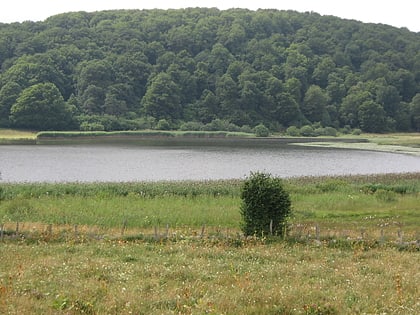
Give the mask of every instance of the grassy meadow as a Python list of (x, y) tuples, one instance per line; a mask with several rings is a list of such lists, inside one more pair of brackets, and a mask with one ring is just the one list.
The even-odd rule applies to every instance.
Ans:
[(37, 133), (32, 131), (23, 130), (9, 129), (0, 128), (0, 145), (5, 144), (24, 144), (31, 143), (29, 144), (35, 143)]
[(0, 270), (0, 314), (415, 314), (420, 312), (419, 284), (420, 194), (420, 173), (412, 174), (284, 179), (284, 185), (291, 195), (293, 210), (288, 237), (281, 239), (267, 235), (244, 238), (240, 231), (241, 218), (239, 213), (241, 181), (126, 183), (60, 184), (0, 184), (0, 223), (2, 227), (0, 254), (4, 258)]

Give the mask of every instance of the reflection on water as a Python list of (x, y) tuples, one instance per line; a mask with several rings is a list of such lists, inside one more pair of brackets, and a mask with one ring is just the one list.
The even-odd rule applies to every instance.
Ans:
[(72, 145), (0, 146), (0, 169), (2, 182), (66, 182), (123, 181), (190, 180), (244, 178), (252, 171), (263, 171), (282, 177), (320, 175), (390, 173), (401, 172), (420, 172), (420, 157), (399, 154), (354, 150), (301, 147), (283, 144), (275, 145), (269, 144), (256, 146), (252, 144), (240, 145), (187, 145), (183, 144), (158, 146), (132, 144), (89, 144)]

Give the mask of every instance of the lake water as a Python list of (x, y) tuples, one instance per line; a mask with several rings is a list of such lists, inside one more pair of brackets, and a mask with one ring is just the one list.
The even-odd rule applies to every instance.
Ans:
[(260, 142), (256, 143), (239, 143), (209, 144), (173, 143), (169, 142), (158, 145), (126, 143), (55, 145), (8, 145), (0, 146), (0, 162), (1, 182), (80, 182), (113, 181), (119, 182), (136, 181), (177, 180), (198, 180), (244, 178), (252, 171), (264, 171), (280, 177), (327, 175), (360, 174), (420, 172), (420, 157), (401, 154), (355, 150), (295, 146), (283, 143), (277, 144)]

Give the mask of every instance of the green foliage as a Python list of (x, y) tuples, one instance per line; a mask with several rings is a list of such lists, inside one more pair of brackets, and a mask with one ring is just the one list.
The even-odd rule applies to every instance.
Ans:
[(362, 190), (367, 193), (375, 193), (378, 191), (385, 191), (392, 192), (400, 194), (412, 193), (417, 191), (418, 187), (410, 183), (406, 184), (389, 184), (375, 183), (371, 183), (369, 184), (363, 185)]
[(66, 129), (71, 127), (71, 114), (64, 101), (62, 96), (56, 86), (52, 83), (40, 83), (23, 90), (16, 102), (11, 108), (10, 113), (10, 119), (14, 127), (39, 130)]
[(317, 136), (330, 136), (334, 137), (337, 136), (337, 130), (335, 128), (331, 127), (327, 127), (323, 128), (321, 127), (314, 130), (314, 134)]
[(241, 207), (241, 214), (243, 218), (243, 225), (242, 229), (245, 235), (285, 235), (287, 226), (287, 219), (291, 212), (291, 203), (289, 195), (283, 187), (281, 179), (272, 177), (271, 175), (257, 172), (251, 174), (243, 184), (241, 195), (242, 202)]
[[(156, 128), (157, 121), (164, 119), (173, 127), (183, 126), (183, 130), (212, 130), (239, 131), (242, 125), (252, 128), (261, 123), (275, 130), (274, 126), (290, 127), (321, 123), (322, 127), (342, 128), (346, 125), (370, 132), (405, 131), (420, 130), (419, 99), (420, 88), (418, 54), (420, 47), (420, 34), (384, 25), (367, 24), (326, 16), (288, 11), (267, 10), (253, 11), (238, 9), (223, 10), (202, 8), (190, 8), (179, 10), (130, 10), (69, 13), (51, 17), (43, 22), (0, 24), (0, 127), (16, 126), (41, 130), (96, 129), (101, 123), (106, 131), (150, 129)], [(66, 105), (64, 113), (55, 96), (32, 93), (31, 106), (24, 110), (22, 102), (27, 102), (29, 89), (40, 84), (54, 84)], [(318, 126), (314, 134), (324, 135), (327, 131)], [(45, 113), (47, 106), (55, 109)]]
[(80, 124), (80, 130), (83, 131), (104, 131), (105, 129), (105, 128), (102, 124), (94, 122), (90, 123), (88, 122), (84, 122)]
[(420, 131), (420, 93), (417, 93), (413, 98), (411, 104), (410, 103), (411, 107), (412, 119), (413, 126), (416, 131)]
[(300, 135), (305, 137), (309, 137), (314, 136), (316, 135), (314, 129), (311, 125), (306, 125), (300, 128)]
[(381, 105), (373, 101), (366, 101), (360, 105), (358, 115), (361, 129), (366, 132), (382, 132), (386, 131), (387, 126), (386, 125), (386, 118), (384, 109)]
[(255, 135), (258, 137), (268, 137), (270, 134), (269, 130), (265, 125), (261, 124), (258, 124), (254, 129)]
[(28, 200), (22, 199), (16, 199), (6, 206), (5, 211), (6, 218), (13, 221), (19, 221), (24, 220), (30, 215), (34, 216), (33, 215), (34, 213), (34, 209)]
[(169, 123), (166, 119), (160, 119), (157, 124), (156, 129), (159, 130), (170, 130), (171, 128), (170, 124)]
[(203, 124), (198, 122), (186, 122), (182, 124), (181, 123), (180, 130), (183, 131), (197, 131), (202, 130), (203, 126)]
[(396, 202), (398, 197), (396, 193), (392, 191), (379, 189), (375, 193), (375, 197), (379, 200), (385, 202)]
[(295, 137), (300, 136), (300, 131), (298, 127), (294, 126), (291, 126), (287, 128), (286, 133), (287, 135)]
[(221, 180), (208, 182), (204, 181), (159, 182), (114, 183), (76, 183), (54, 184), (45, 183), (29, 184), (0, 184), (0, 200), (12, 200), (18, 197), (28, 198), (55, 197), (73, 196), (82, 197), (115, 197), (136, 196), (144, 198), (153, 198), (167, 196), (196, 197), (197, 196), (210, 196), (214, 197), (221, 196), (239, 196), (241, 183), (239, 180), (231, 180), (227, 181)]
[(348, 185), (345, 181), (337, 179), (329, 179), (324, 181), (323, 181), (316, 184), (316, 188), (320, 190), (322, 192), (331, 192), (341, 190), (345, 187), (349, 186)]

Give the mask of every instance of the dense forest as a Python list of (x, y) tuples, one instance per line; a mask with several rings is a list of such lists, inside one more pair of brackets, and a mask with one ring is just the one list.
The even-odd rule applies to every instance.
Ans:
[(219, 10), (214, 8), (191, 8), (176, 10), (126, 10), (67, 13), (53, 16), (41, 22), (31, 22), (0, 24), (0, 127), (7, 127), (40, 130), (127, 130), (150, 129), (217, 130), (252, 130), (255, 126), (263, 124), (273, 131), (282, 131), (292, 126), (337, 129), (360, 129), (367, 132), (420, 131), (420, 34), (385, 25), (363, 23), (315, 13), (300, 13), (292, 11), (264, 10), (252, 11), (244, 9)]

